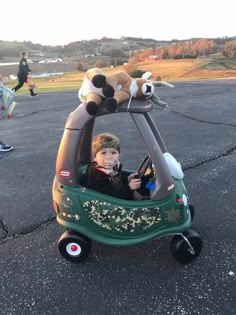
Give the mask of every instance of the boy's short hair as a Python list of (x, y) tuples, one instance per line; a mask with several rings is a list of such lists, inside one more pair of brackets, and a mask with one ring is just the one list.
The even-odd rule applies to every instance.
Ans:
[(106, 148), (113, 148), (117, 150), (120, 154), (120, 140), (115, 136), (109, 133), (103, 133), (96, 135), (92, 142), (92, 152), (94, 156), (95, 157), (98, 152)]

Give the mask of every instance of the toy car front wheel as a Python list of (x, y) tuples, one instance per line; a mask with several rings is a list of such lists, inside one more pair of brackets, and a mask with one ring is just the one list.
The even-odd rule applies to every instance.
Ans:
[(183, 264), (187, 264), (193, 261), (200, 253), (202, 249), (203, 243), (198, 233), (191, 229), (188, 230), (179, 235), (174, 236), (170, 244), (169, 248), (170, 252), (179, 263)]
[(58, 241), (58, 248), (61, 255), (66, 259), (72, 262), (78, 263), (84, 260), (89, 256), (91, 249), (92, 245), (92, 241), (83, 235), (81, 234), (69, 231), (67, 231), (63, 233)]

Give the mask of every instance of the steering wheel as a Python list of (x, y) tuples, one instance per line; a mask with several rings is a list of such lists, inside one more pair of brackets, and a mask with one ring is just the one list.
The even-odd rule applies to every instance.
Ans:
[(137, 172), (138, 173), (140, 178), (142, 178), (145, 174), (148, 168), (151, 168), (149, 169), (153, 170), (151, 157), (149, 155), (145, 157), (140, 166)]

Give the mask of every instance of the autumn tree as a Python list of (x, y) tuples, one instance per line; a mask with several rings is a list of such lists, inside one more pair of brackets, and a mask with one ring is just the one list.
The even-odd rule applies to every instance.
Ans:
[(224, 50), (223, 50), (222, 54), (227, 57), (236, 57), (236, 43), (232, 42), (226, 42), (224, 46)]

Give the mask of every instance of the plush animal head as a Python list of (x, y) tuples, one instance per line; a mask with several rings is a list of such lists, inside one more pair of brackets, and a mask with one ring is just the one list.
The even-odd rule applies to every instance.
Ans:
[(175, 86), (171, 84), (164, 81), (153, 81), (149, 80), (152, 74), (151, 72), (146, 72), (142, 75), (142, 79), (136, 79), (136, 83), (138, 87), (137, 91), (134, 97), (142, 99), (145, 99), (152, 103), (164, 108), (168, 108), (168, 104), (165, 102), (161, 101), (155, 91), (155, 87), (165, 86), (169, 87), (173, 87)]

